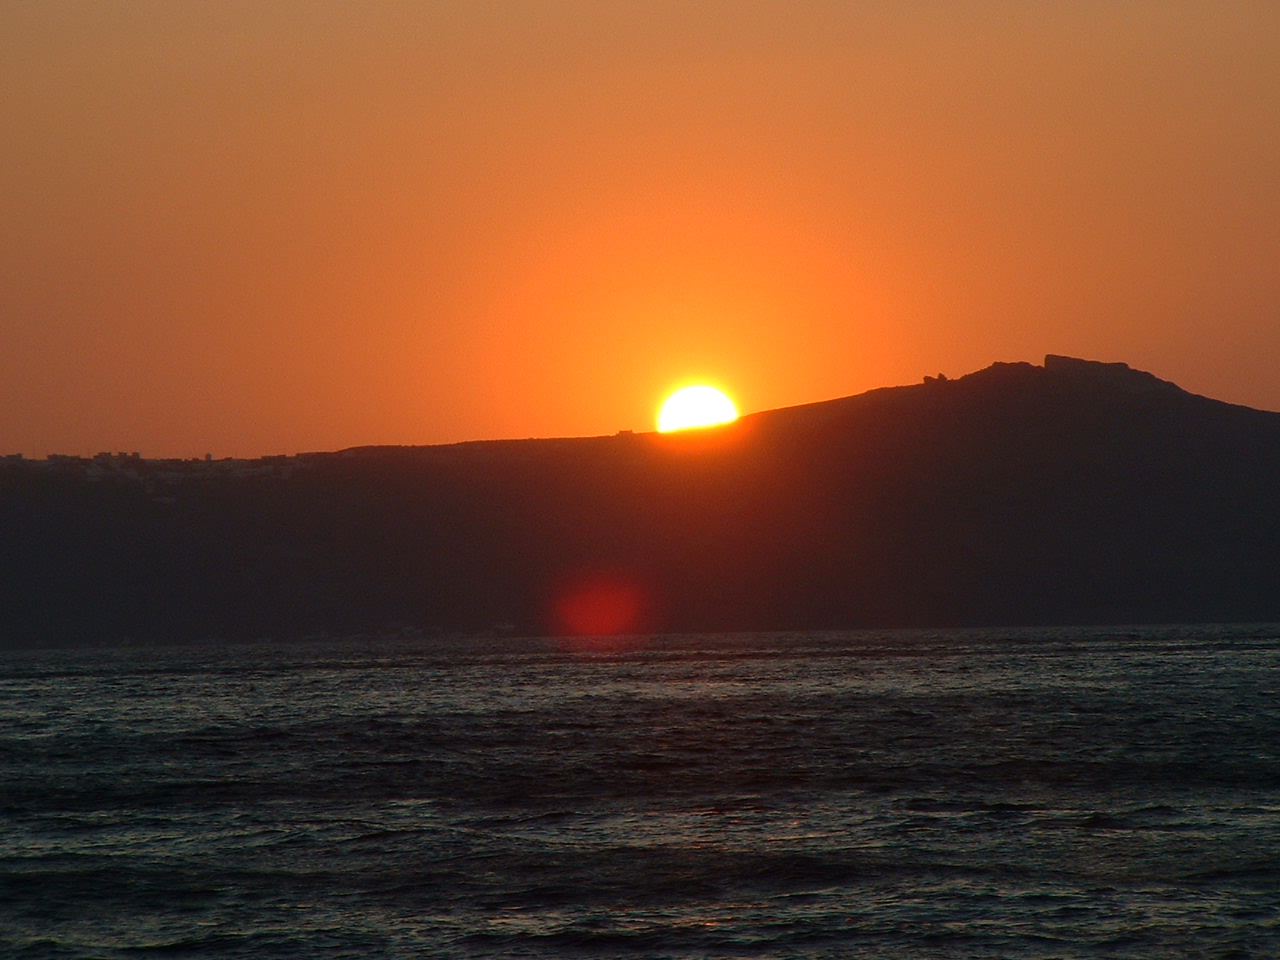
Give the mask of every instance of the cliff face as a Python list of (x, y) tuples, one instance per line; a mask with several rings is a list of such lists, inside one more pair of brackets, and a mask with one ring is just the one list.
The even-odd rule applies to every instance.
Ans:
[(751, 415), (728, 427), (682, 434), (365, 449), (299, 459), (284, 469), (152, 474), (95, 478), (21, 465), (0, 468), (0, 619), (7, 644), (135, 638), (184, 640), (373, 631), (395, 622), (423, 630), (475, 631), (506, 623), (526, 632), (800, 629), (888, 626), (1280, 620), (1280, 416), (1201, 398), (1129, 367), (1050, 356), (1044, 366), (1001, 363), (965, 377)]

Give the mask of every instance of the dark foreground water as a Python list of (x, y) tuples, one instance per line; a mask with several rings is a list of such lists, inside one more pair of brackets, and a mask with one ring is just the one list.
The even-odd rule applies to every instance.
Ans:
[(1267, 628), (650, 638), (625, 651), (556, 649), (539, 641), (395, 642), (66, 652), (0, 656), (0, 955), (8, 958), (227, 957), (585, 957), (1276, 958), (1280, 945), (1280, 629)]

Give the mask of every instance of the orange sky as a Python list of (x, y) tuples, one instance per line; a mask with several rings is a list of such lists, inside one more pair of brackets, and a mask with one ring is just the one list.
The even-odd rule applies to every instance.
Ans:
[(1205, 395), (1280, 410), (1280, 3), (1258, 2), (784, 2), (780, 0), (509, 0), (482, 2), (3, 0), (0, 20), (0, 453), (140, 451), (146, 456), (245, 456), (379, 444), (646, 431), (664, 391), (697, 379), (723, 386), (745, 411), (807, 402), (1053, 352), (1131, 363)]

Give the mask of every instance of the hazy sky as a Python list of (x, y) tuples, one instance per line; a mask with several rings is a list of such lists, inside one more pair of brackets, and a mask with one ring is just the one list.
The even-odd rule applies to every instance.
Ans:
[(793, 0), (481, 0), (450, 2), (0, 0), (0, 454), (140, 450), (145, 456), (252, 455), (350, 446), (648, 430), (663, 393), (696, 379), (723, 385), (745, 411), (808, 402), (1054, 352), (1131, 363), (1205, 395), (1280, 410), (1280, 4), (1275, 0), (812, 2)]

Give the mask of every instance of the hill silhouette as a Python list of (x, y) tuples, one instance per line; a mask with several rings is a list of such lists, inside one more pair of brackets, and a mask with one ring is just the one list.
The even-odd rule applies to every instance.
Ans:
[(1127, 366), (1049, 356), (1043, 366), (1003, 362), (969, 375), (750, 415), (729, 426), (674, 434), (468, 443), (433, 447), (375, 447), (260, 461), (184, 464), (127, 458), (48, 462), (6, 460), (0, 469), (0, 619), (6, 644), (338, 635), (394, 629), (471, 633), (495, 628), (530, 633), (776, 630), (919, 626), (1280, 621), (1280, 415), (1206, 399)]

